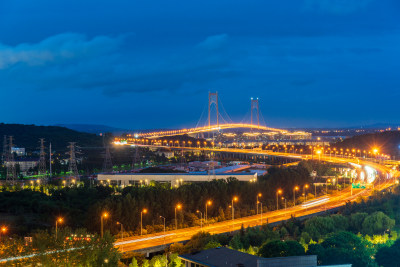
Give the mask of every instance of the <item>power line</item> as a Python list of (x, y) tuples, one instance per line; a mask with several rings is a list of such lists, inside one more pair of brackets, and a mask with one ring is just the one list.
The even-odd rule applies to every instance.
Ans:
[(46, 164), (45, 151), (44, 142), (44, 138), (40, 138), (40, 154), (38, 170), (38, 174), (40, 178), (44, 180), (46, 177)]
[(69, 142), (68, 148), (71, 149), (67, 153), (69, 156), (69, 172), (70, 176), (69, 177), (70, 181), (69, 181), (70, 183), (72, 179), (76, 179), (77, 182), (80, 179), (77, 167), (76, 154), (76, 142)]
[(103, 165), (103, 172), (106, 173), (111, 173), (113, 171), (113, 167), (111, 158), (110, 149), (109, 145), (106, 145), (105, 156), (104, 162)]
[(14, 185), (16, 181), (17, 177), (16, 172), (16, 168), (14, 159), (14, 155), (12, 150), (13, 146), (13, 136), (9, 136), (9, 141), (8, 148), (9, 148), (7, 156), (7, 174), (6, 181)]

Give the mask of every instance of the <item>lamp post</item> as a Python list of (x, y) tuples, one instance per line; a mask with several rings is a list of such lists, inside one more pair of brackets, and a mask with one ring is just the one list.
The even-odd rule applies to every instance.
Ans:
[(235, 195), (235, 197), (233, 197), (232, 202), (232, 223), (234, 220), (234, 204), (233, 206), (234, 202), (238, 201), (238, 199)]
[(278, 189), (276, 194), (277, 202), (277, 211), (279, 208), (279, 198), (278, 200), (279, 195), (283, 192), (282, 191), (281, 189)]
[(103, 238), (103, 218), (106, 218), (104, 219), (108, 218), (108, 214), (109, 213), (105, 212), (101, 215), (101, 238)]
[[(121, 240), (123, 241), (123, 224), (119, 222), (116, 222), (117, 225), (121, 225)], [(123, 252), (123, 243), (121, 245), (121, 252)]]
[(182, 207), (182, 205), (181, 204), (177, 204), (175, 207), (175, 219), (176, 231), (178, 229), (177, 218), (177, 208), (179, 211)]
[(162, 216), (159, 217), (163, 219), (163, 225), (164, 239), (164, 246), (165, 244), (165, 224), (166, 218)]
[(201, 228), (202, 230), (202, 212), (198, 210), (197, 209), (196, 213), (200, 213), (200, 217), (201, 215), (200, 220)]
[(57, 241), (58, 227), (58, 223), (62, 223), (63, 222), (63, 218), (59, 217), (61, 218), (59, 218), (56, 220), (55, 229), (55, 237)]
[(139, 235), (142, 235), (142, 231), (143, 229), (142, 224), (142, 220), (143, 214), (146, 214), (147, 213), (147, 209), (143, 209), (141, 212), (141, 225), (140, 223), (141, 227), (141, 234)]
[(309, 186), (307, 183), (306, 185), (304, 185), (303, 189), (303, 193), (305, 197), (305, 201), (307, 201), (307, 190)]
[(287, 202), (286, 198), (282, 197), (282, 200), (284, 200), (285, 210), (287, 209)]
[(261, 219), (260, 217), (261, 222), (261, 226), (263, 222), (263, 213), (262, 206), (262, 202), (260, 202), (261, 210), (260, 215)]
[(210, 200), (209, 199), (206, 203), (205, 208), (205, 225), (207, 222), (208, 215), (207, 211), (207, 207), (212, 205), (212, 201)]
[(293, 190), (293, 195), (294, 193), (293, 197), (294, 195), (294, 206), (296, 206), (296, 191), (299, 189), (298, 186), (295, 186)]
[(258, 193), (256, 199), (256, 204), (257, 216), (258, 214), (258, 205), (260, 202), (259, 201), (259, 197), (262, 197), (262, 194), (260, 193)]
[(317, 198), (316, 183), (314, 181), (315, 192), (314, 197), (315, 198)]
[(326, 195), (328, 195), (328, 182), (330, 182), (330, 179), (327, 179), (326, 186)]
[(317, 150), (318, 158), (319, 156), (319, 162), (321, 158), (320, 158), (322, 151), (321, 150)]
[(1, 240), (1, 235), (5, 235), (5, 234), (7, 231), (7, 227), (6, 226), (2, 226), (1, 228), (0, 235), (0, 242)]

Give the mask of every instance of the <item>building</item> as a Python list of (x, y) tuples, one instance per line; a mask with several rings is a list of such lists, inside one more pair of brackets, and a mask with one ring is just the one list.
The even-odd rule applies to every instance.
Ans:
[[(14, 164), (19, 166), (21, 173), (26, 174), (31, 168), (35, 168), (38, 164), (39, 159), (31, 158), (27, 158), (23, 159), (18, 159), (14, 160)], [(5, 161), (5, 164), (7, 167), (11, 165), (11, 162)]]
[[(317, 267), (317, 256), (315, 255), (296, 256), (286, 257), (264, 258), (249, 254), (223, 247), (214, 248), (189, 254), (180, 255), (178, 256), (182, 261), (185, 267), (262, 267)], [(342, 265), (330, 265), (330, 267), (351, 267), (351, 264), (344, 264)]]
[(173, 158), (175, 156), (174, 151), (170, 151), (164, 150), (166, 151), (162, 150), (164, 151), (158, 151), (155, 153), (159, 156), (160, 156), (164, 155), (167, 159)]
[(171, 186), (178, 186), (185, 182), (199, 182), (210, 181), (216, 179), (227, 179), (233, 177), (240, 181), (244, 181), (253, 182), (257, 180), (257, 173), (230, 173), (212, 174), (208, 175), (207, 173), (128, 173), (124, 174), (98, 174), (97, 180), (108, 182), (115, 185), (121, 185), (125, 186), (139, 184), (147, 184), (151, 181), (162, 182), (167, 183), (171, 183)]
[(224, 266), (235, 267), (240, 266), (242, 267), (257, 266), (257, 262), (260, 258), (260, 257), (245, 253), (223, 247), (219, 247), (202, 251), (195, 253), (189, 254), (179, 255), (179, 257), (182, 261), (185, 267), (207, 267)]
[(12, 147), (11, 149), (12, 153), (14, 153), (18, 156), (25, 156), (26, 154), (25, 148)]

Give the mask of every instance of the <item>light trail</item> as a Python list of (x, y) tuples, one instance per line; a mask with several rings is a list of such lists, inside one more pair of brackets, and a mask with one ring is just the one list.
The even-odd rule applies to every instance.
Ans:
[(173, 233), (170, 233), (170, 234), (163, 235), (159, 235), (150, 237), (137, 239), (124, 241), (116, 242), (114, 244), (115, 246), (126, 245), (124, 244), (129, 244), (137, 242), (147, 241), (162, 238), (169, 237), (177, 234)]

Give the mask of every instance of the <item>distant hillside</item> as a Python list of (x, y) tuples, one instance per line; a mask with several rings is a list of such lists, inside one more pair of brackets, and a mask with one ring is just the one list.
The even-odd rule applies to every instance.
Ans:
[(69, 142), (76, 142), (78, 146), (85, 147), (95, 147), (102, 146), (102, 137), (87, 133), (83, 133), (62, 127), (54, 126), (38, 126), (34, 125), (12, 124), (8, 124), (0, 123), (0, 145), (2, 145), (4, 135), (10, 136), (10, 135), (14, 137), (14, 145), (18, 147), (24, 147), (30, 150), (36, 150), (39, 146), (39, 138), (45, 138), (46, 144), (45, 144), (48, 148), (49, 143), (52, 142), (52, 148), (56, 150), (65, 150)]
[(358, 148), (363, 150), (370, 151), (375, 147), (379, 148), (380, 152), (382, 153), (394, 155), (399, 155), (400, 135), (400, 131), (384, 131), (386, 132), (373, 133), (356, 136), (346, 139), (341, 142), (339, 142), (334, 146), (352, 149), (353, 148)]
[(90, 124), (58, 124), (57, 126), (63, 127), (77, 131), (82, 132), (97, 134), (104, 133), (111, 133), (120, 135), (120, 134), (129, 132), (129, 130), (102, 125)]

